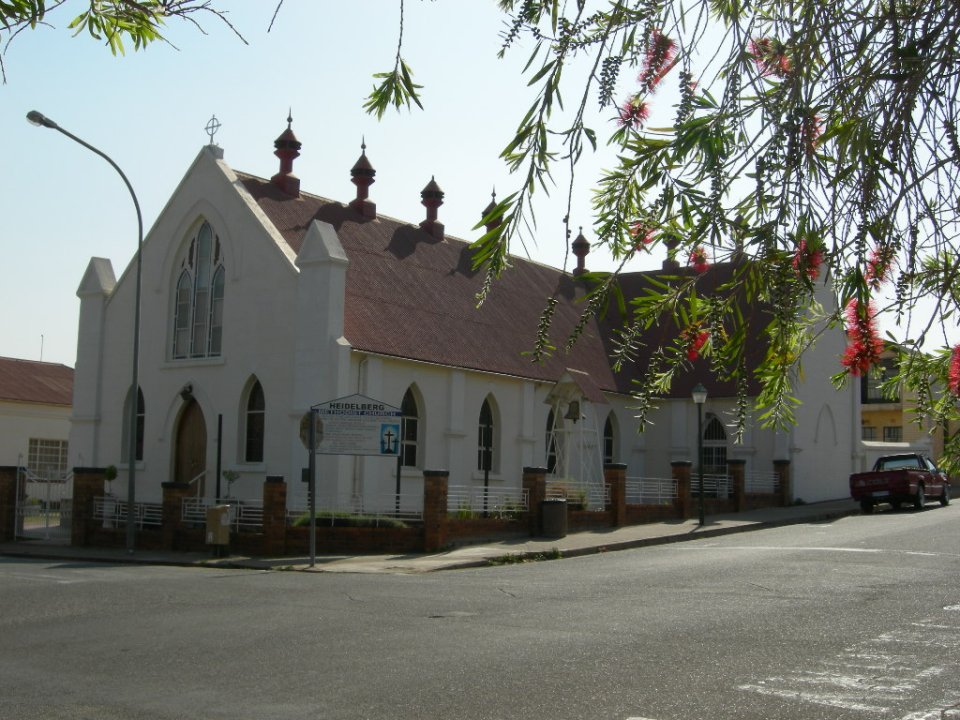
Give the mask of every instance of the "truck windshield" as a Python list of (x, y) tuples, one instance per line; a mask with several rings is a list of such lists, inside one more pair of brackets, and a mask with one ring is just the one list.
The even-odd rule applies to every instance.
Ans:
[(917, 457), (891, 457), (889, 458), (882, 458), (877, 465), (877, 470), (916, 469), (923, 469)]

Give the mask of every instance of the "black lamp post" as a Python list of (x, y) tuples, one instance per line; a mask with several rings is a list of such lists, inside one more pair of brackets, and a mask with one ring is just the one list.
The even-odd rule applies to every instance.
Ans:
[(698, 461), (699, 521), (699, 526), (703, 526), (705, 522), (704, 495), (703, 452), (702, 409), (707, 397), (707, 391), (702, 383), (698, 383), (692, 390), (692, 398), (697, 407), (698, 415), (698, 431), (697, 435)]
[(137, 420), (139, 381), (138, 377), (139, 357), (143, 224), (141, 210), (135, 193), (127, 177), (115, 162), (100, 150), (62, 128), (56, 123), (37, 111), (31, 110), (26, 117), (30, 123), (57, 131), (103, 158), (112, 166), (121, 177), (127, 188), (133, 201), (138, 221), (138, 234), (136, 258), (136, 271), (132, 373), (132, 388), (130, 398), (128, 460), (128, 484), (126, 542), (128, 552), (134, 552), (136, 531), (135, 516), (135, 482), (137, 439)]

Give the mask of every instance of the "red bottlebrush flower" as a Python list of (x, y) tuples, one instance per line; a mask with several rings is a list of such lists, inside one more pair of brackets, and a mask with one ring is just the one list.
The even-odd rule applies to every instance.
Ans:
[(682, 333), (682, 337), (687, 344), (686, 355), (688, 360), (693, 361), (699, 357), (700, 352), (709, 338), (709, 332), (698, 327), (689, 327)]
[(634, 247), (636, 250), (647, 249), (649, 245), (653, 242), (655, 235), (654, 229), (642, 221), (636, 221), (630, 225), (629, 233), (634, 240)]
[(658, 29), (652, 29), (648, 41), (648, 45), (642, 69), (638, 77), (638, 82), (649, 92), (653, 92), (664, 76), (673, 68), (677, 61), (675, 57), (676, 47), (675, 41), (665, 35)]
[(883, 341), (878, 337), (875, 319), (875, 310), (870, 302), (867, 306), (866, 312), (862, 314), (857, 299), (851, 299), (845, 310), (845, 321), (848, 345), (842, 358), (841, 362), (854, 376), (858, 376), (868, 371), (870, 367), (878, 363), (883, 349)]
[(761, 75), (783, 78), (790, 74), (792, 70), (792, 64), (786, 52), (786, 47), (779, 40), (768, 38), (751, 39), (748, 46), (748, 52), (752, 57)]
[(824, 253), (823, 248), (818, 246), (814, 243), (808, 243), (805, 239), (801, 239), (798, 244), (792, 261), (792, 265), (796, 274), (800, 276), (804, 274), (812, 281), (818, 278), (824, 257)]
[(702, 274), (709, 268), (709, 264), (705, 248), (702, 246), (698, 246), (690, 252), (688, 261), (690, 266), (697, 272)]
[(621, 127), (628, 126), (634, 128), (639, 128), (645, 123), (649, 115), (649, 107), (647, 103), (639, 99), (639, 96), (635, 96), (624, 102), (620, 108), (618, 114), (618, 122)]
[(894, 252), (892, 248), (887, 247), (873, 248), (868, 256), (865, 278), (870, 286), (875, 289), (878, 289), (886, 279), (894, 260)]
[(951, 393), (956, 397), (960, 397), (960, 344), (954, 346), (952, 350), (948, 376), (948, 386)]
[(823, 132), (822, 121), (819, 115), (810, 112), (805, 116), (801, 125), (801, 137), (806, 152), (808, 156), (814, 153), (819, 143), (819, 139)]

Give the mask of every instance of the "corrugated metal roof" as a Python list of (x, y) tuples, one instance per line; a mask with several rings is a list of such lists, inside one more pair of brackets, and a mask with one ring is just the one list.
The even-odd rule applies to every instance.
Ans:
[(72, 404), (72, 395), (74, 370), (64, 365), (11, 358), (0, 357), (0, 400), (8, 401), (69, 406)]

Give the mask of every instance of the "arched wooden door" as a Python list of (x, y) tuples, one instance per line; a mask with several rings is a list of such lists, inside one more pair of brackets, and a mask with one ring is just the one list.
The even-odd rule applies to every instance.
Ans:
[[(203, 473), (206, 468), (206, 454), (207, 436), (204, 415), (199, 405), (195, 399), (191, 399), (181, 415), (176, 434), (176, 452), (174, 472), (174, 482), (189, 483)], [(191, 489), (202, 497), (204, 493), (205, 478), (201, 477)]]

